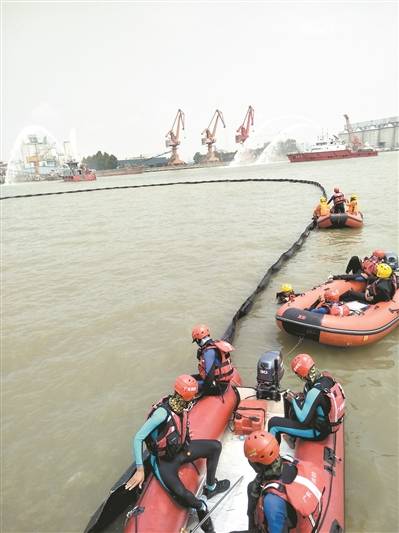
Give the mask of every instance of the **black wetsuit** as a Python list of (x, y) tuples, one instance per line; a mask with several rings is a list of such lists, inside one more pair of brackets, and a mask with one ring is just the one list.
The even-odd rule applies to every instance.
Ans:
[(371, 289), (371, 293), (372, 299), (368, 301), (365, 297), (365, 292), (356, 291), (350, 290), (346, 292), (341, 295), (341, 300), (346, 302), (356, 300), (368, 304), (375, 304), (379, 302), (388, 301), (392, 299), (395, 293), (395, 285), (393, 280), (391, 276), (391, 278), (385, 279), (378, 278), (372, 283), (366, 287)]

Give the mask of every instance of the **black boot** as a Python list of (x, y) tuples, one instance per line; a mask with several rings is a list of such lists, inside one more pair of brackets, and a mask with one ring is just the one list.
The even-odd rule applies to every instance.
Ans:
[(220, 493), (224, 492), (229, 489), (230, 485), (230, 481), (227, 479), (223, 480), (219, 480), (221, 481), (216, 480), (216, 485), (214, 489), (212, 490), (209, 489), (205, 486), (203, 490), (203, 494), (209, 499)]
[[(202, 530), (207, 533), (216, 533), (211, 519), (209, 516), (202, 524), (201, 527)], [(201, 509), (197, 510), (197, 514), (199, 522), (208, 514), (208, 509), (206, 505), (204, 504), (205, 509)]]

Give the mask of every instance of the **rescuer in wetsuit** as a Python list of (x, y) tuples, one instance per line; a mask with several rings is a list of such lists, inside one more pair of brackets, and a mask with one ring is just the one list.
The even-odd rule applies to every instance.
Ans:
[[(279, 444), (273, 435), (263, 430), (252, 432), (246, 439), (244, 445), (244, 452), (251, 466), (257, 474), (254, 480), (250, 482), (247, 489), (248, 499), (247, 513), (248, 517), (248, 531), (231, 533), (257, 533), (262, 530), (271, 533), (284, 533), (296, 527), (299, 515), (316, 521), (320, 512), (320, 503), (324, 491), (323, 474), (319, 468), (305, 461), (294, 461), (280, 456)], [(258, 505), (262, 508), (263, 512), (261, 517)]]
[(344, 194), (340, 191), (339, 187), (334, 187), (334, 192), (333, 194), (328, 201), (327, 204), (329, 204), (333, 201), (333, 212), (336, 213), (345, 213), (345, 208), (346, 200)]
[(222, 395), (226, 390), (232, 377), (234, 369), (231, 363), (230, 353), (235, 348), (229, 343), (222, 340), (213, 340), (210, 335), (210, 331), (207, 325), (201, 324), (194, 327), (192, 331), (192, 342), (198, 344), (197, 356), (199, 373), (194, 376), (198, 380), (199, 390), (202, 395)]
[[(285, 399), (290, 405), (291, 417), (272, 417), (268, 424), (268, 431), (280, 442), (282, 432), (288, 436), (287, 441), (293, 448), (293, 440), (298, 437), (309, 440), (323, 440), (327, 435), (336, 430), (343, 419), (345, 402), (342, 388), (329, 374), (319, 371), (310, 355), (306, 354), (299, 354), (291, 361), (291, 368), (298, 377), (305, 381), (303, 395), (298, 395), (290, 391), (286, 392)], [(328, 395), (333, 388), (337, 395), (333, 406)]]
[[(136, 434), (133, 441), (133, 450), (137, 468), (133, 476), (126, 482), (125, 489), (131, 490), (138, 485), (141, 488), (145, 478), (142, 453), (142, 448), (144, 440), (150, 453), (150, 461), (153, 472), (162, 485), (174, 498), (180, 505), (188, 509), (193, 507), (197, 512), (199, 522), (205, 517), (208, 511), (205, 501), (198, 498), (184, 486), (178, 475), (180, 467), (184, 464), (191, 463), (200, 458), (206, 458), (207, 470), (206, 484), (202, 492), (208, 499), (228, 489), (230, 485), (230, 480), (216, 480), (215, 475), (222, 447), (218, 440), (202, 439), (190, 440), (188, 421), (188, 410), (189, 402), (195, 397), (198, 391), (197, 381), (190, 375), (181, 375), (176, 380), (173, 395), (167, 396), (154, 405), (146, 422)], [(212, 521), (209, 517), (201, 526), (203, 531), (210, 533), (214, 533)]]

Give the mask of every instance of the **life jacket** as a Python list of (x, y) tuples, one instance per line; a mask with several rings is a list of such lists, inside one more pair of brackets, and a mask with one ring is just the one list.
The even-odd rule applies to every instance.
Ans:
[(394, 275), (389, 278), (384, 279), (380, 278), (377, 278), (374, 282), (367, 286), (367, 290), (370, 295), (374, 298), (378, 295), (379, 291), (378, 286), (383, 282), (390, 282), (391, 284), (390, 291), (389, 289), (390, 295), (390, 299), (392, 299), (398, 287), (397, 280), (396, 276)]
[(297, 474), (290, 483), (284, 482), (280, 479), (267, 481), (262, 487), (262, 496), (259, 498), (256, 512), (255, 521), (262, 531), (267, 531), (265, 521), (263, 506), (263, 502), (264, 496), (268, 493), (275, 494), (290, 504), (296, 512), (297, 518), (296, 531), (314, 531), (317, 525), (321, 515), (322, 505), (322, 498), (325, 487), (323, 481), (323, 473), (321, 469), (306, 461), (298, 461), (288, 457), (284, 457), (283, 461), (292, 463), (296, 466)]
[(358, 212), (358, 205), (356, 200), (351, 200), (348, 205), (348, 210), (346, 211), (350, 214), (357, 214)]
[(377, 264), (381, 261), (378, 257), (372, 256), (370, 258), (366, 257), (363, 260), (361, 264), (362, 268), (363, 271), (370, 276), (374, 275)]
[(150, 434), (145, 440), (149, 452), (155, 455), (159, 458), (164, 458), (171, 461), (185, 446), (190, 441), (189, 432), (189, 428), (188, 413), (185, 409), (180, 416), (172, 410), (168, 402), (169, 396), (162, 398), (162, 399), (153, 405), (148, 415), (147, 419), (161, 406), (167, 411), (168, 415), (166, 419), (158, 428), (158, 435), (155, 441)]
[(314, 211), (314, 215), (318, 217), (323, 216), (330, 214), (330, 210), (328, 206), (325, 204), (323, 204), (319, 203), (316, 207)]
[(220, 359), (220, 363), (218, 366), (215, 359), (213, 375), (217, 382), (228, 382), (231, 380), (234, 369), (231, 363), (230, 352), (234, 350), (234, 347), (228, 342), (221, 340), (212, 340), (198, 349), (197, 356), (199, 362), (198, 367), (199, 373), (202, 379), (206, 379), (205, 360), (203, 353), (210, 348), (215, 349)]
[(338, 192), (333, 194), (333, 200), (334, 206), (337, 205), (344, 203), (345, 203), (345, 197), (343, 193), (342, 192)]
[[(322, 377), (315, 381), (313, 386), (321, 390), (328, 399), (330, 404), (330, 408), (328, 414), (328, 421), (331, 429), (331, 433), (335, 433), (339, 428), (343, 421), (345, 413), (345, 395), (342, 386), (337, 382), (334, 379), (328, 372), (322, 372)], [(333, 382), (330, 386), (328, 381)]]

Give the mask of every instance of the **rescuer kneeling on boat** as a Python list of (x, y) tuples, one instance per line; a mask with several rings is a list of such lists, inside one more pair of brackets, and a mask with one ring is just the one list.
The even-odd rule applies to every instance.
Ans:
[(336, 213), (345, 213), (345, 209), (346, 199), (344, 195), (345, 194), (340, 191), (339, 187), (334, 187), (334, 192), (330, 199), (328, 200), (327, 204), (329, 204), (333, 201), (333, 212)]
[[(206, 484), (203, 493), (208, 499), (230, 488), (230, 480), (216, 480), (215, 475), (222, 447), (218, 440), (203, 439), (191, 440), (189, 435), (188, 410), (189, 404), (198, 393), (198, 382), (190, 375), (181, 375), (176, 380), (173, 394), (163, 398), (153, 406), (146, 422), (136, 434), (133, 441), (133, 448), (137, 469), (134, 475), (126, 482), (125, 489), (130, 490), (137, 486), (141, 487), (145, 478), (142, 453), (142, 448), (144, 440), (150, 455), (150, 459), (153, 472), (162, 485), (180, 505), (186, 508), (194, 508), (197, 512), (199, 521), (203, 519), (208, 511), (205, 501), (198, 498), (184, 486), (179, 477), (179, 469), (183, 464), (191, 463), (200, 458), (206, 458), (207, 470)], [(201, 526), (204, 532), (214, 533), (212, 521), (209, 517)]]
[(349, 203), (348, 201), (347, 204), (347, 213), (353, 215), (357, 215), (359, 211), (359, 209), (357, 199), (357, 195), (353, 194), (350, 197)]
[(289, 457), (285, 458), (280, 456), (279, 444), (274, 436), (263, 429), (250, 434), (244, 442), (244, 453), (257, 474), (255, 478), (248, 486), (248, 506), (247, 510), (250, 533), (266, 530), (270, 533), (282, 533), (296, 527), (298, 531), (305, 531), (304, 526), (307, 521), (311, 529), (318, 519), (318, 515), (321, 510), (321, 500), (324, 488), (322, 480), (323, 474), (319, 468), (306, 461), (295, 461)]
[(322, 216), (325, 216), (330, 214), (330, 209), (327, 204), (327, 200), (325, 197), (321, 197), (319, 203), (315, 208), (313, 214), (313, 218), (317, 219), (318, 218)]
[(345, 396), (342, 388), (329, 373), (318, 371), (311, 356), (307, 354), (299, 354), (291, 361), (291, 368), (298, 377), (305, 381), (303, 394), (299, 395), (287, 390), (285, 397), (286, 405), (290, 404), (290, 417), (272, 417), (268, 424), (268, 431), (280, 442), (281, 432), (293, 438), (286, 441), (292, 445), (293, 440), (298, 437), (308, 440), (323, 440), (327, 435), (336, 431), (343, 420), (345, 404)]
[(230, 352), (235, 349), (231, 344), (223, 340), (213, 340), (210, 335), (210, 328), (206, 325), (201, 324), (194, 327), (192, 331), (192, 342), (198, 344), (197, 357), (199, 374), (193, 376), (198, 380), (199, 390), (202, 395), (218, 395), (224, 393), (232, 377), (234, 369), (231, 363)]

